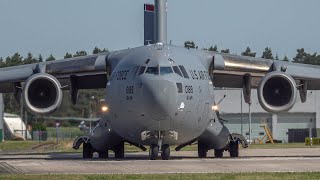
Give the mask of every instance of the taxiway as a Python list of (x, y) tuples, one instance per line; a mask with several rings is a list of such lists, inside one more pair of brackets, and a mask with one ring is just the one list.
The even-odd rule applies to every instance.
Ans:
[[(45, 155), (39, 154), (0, 154), (0, 173), (44, 174), (131, 174), (142, 174), (165, 173), (220, 173), (243, 172), (305, 172), (320, 171), (320, 148), (292, 148), (290, 149), (247, 149), (241, 150), (241, 157), (234, 159), (227, 156), (228, 152), (225, 152), (226, 158), (217, 158), (209, 157), (205, 159), (197, 159), (197, 152), (191, 151), (172, 152), (172, 159), (167, 161), (159, 160), (154, 161), (148, 160), (148, 153), (132, 153), (126, 154), (126, 158), (122, 160), (114, 160), (112, 153), (109, 159), (103, 160), (96, 158), (89, 160), (83, 160), (80, 153), (54, 153)], [(211, 156), (214, 153), (210, 152)]]

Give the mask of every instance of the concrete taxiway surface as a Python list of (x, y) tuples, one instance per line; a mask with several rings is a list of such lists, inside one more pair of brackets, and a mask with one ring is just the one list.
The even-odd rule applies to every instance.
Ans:
[[(103, 174), (114, 173), (112, 174), (132, 173), (136, 174), (163, 173), (208, 173), (231, 172), (291, 172), (320, 171), (320, 148), (294, 148), (290, 149), (251, 149), (241, 150), (241, 157), (235, 159), (227, 157), (228, 152), (225, 152), (226, 157), (219, 159), (211, 157), (204, 159), (197, 159), (197, 152), (172, 152), (172, 159), (167, 161), (158, 160), (154, 161), (148, 160), (148, 153), (134, 153), (126, 154), (126, 158), (122, 160), (114, 160), (112, 153), (110, 159), (102, 160), (96, 158), (89, 160), (82, 160), (81, 154), (55, 153), (46, 155), (28, 154), (22, 154), (0, 155), (0, 173), (13, 173), (36, 174), (50, 174), (55, 173), (70, 174), (89, 174), (94, 173)], [(214, 152), (209, 152), (211, 156)]]

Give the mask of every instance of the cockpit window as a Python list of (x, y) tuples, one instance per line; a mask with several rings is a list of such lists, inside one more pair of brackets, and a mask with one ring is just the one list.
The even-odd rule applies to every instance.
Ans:
[(141, 66), (139, 70), (138, 75), (139, 75), (143, 74), (146, 68), (145, 66)]
[(187, 72), (184, 67), (180, 65), (181, 66), (179, 66), (182, 72), (184, 77), (188, 79), (189, 79), (189, 77), (187, 73)]
[(173, 73), (173, 71), (171, 67), (160, 67), (160, 75), (164, 75)]
[(178, 66), (173, 66), (173, 68), (174, 72), (182, 77), (183, 77), (183, 76)]
[(159, 74), (159, 70), (158, 67), (148, 67), (145, 73), (147, 74), (151, 74), (158, 75)]

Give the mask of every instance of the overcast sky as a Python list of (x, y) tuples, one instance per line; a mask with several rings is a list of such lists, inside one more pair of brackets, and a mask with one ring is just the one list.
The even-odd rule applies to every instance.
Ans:
[[(234, 53), (241, 53), (248, 45), (260, 55), (266, 46), (272, 47), (274, 54), (279, 54), (280, 58), (287, 54), (291, 59), (296, 53), (296, 49), (303, 47), (309, 52), (320, 52), (320, 0), (310, 0), (306, 1), (300, 0), (220, 0), (168, 0), (168, 38), (174, 45), (182, 45), (187, 40), (193, 40), (201, 48), (217, 44), (219, 49), (228, 48)], [(0, 57), (11, 55), (15, 52), (20, 52), (24, 57), (29, 51), (36, 55), (40, 53), (47, 57), (51, 53), (58, 58), (62, 58), (66, 52), (73, 53), (78, 50), (92, 51), (94, 46), (116, 50), (143, 45), (143, 4), (153, 0), (32, 0), (0, 0)]]

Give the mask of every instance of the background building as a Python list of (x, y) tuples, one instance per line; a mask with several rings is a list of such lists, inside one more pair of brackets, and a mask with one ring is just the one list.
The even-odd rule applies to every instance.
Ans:
[[(251, 139), (262, 138), (265, 134), (265, 132), (261, 125), (267, 124), (270, 129), (272, 130), (273, 138), (279, 140), (283, 142), (288, 142), (290, 137), (289, 129), (306, 129), (303, 131), (309, 131), (308, 128), (320, 128), (320, 91), (308, 91), (307, 99), (306, 103), (301, 103), (299, 95), (298, 95), (296, 104), (289, 112), (276, 114), (269, 113), (263, 110), (258, 102), (257, 91), (253, 90), (251, 95), (252, 99), (251, 111), (252, 113), (252, 130)], [(241, 90), (215, 90), (216, 103), (225, 95), (227, 95), (221, 103), (220, 102), (219, 109), (223, 119), (229, 120), (225, 124), (230, 130), (232, 132), (241, 134), (241, 108), (242, 110), (242, 134), (249, 138), (249, 105), (245, 103), (243, 97), (242, 99)]]

